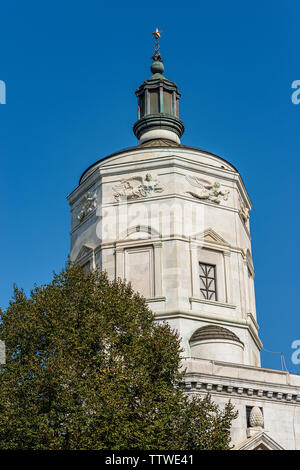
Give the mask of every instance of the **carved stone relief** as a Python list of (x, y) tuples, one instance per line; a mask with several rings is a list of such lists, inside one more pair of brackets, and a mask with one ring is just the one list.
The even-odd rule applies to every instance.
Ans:
[(252, 277), (254, 277), (254, 267), (252, 258), (251, 253), (249, 249), (250, 248), (244, 248), (246, 249), (242, 249), (241, 252), (246, 264), (247, 264), (248, 270)]
[(186, 178), (189, 183), (198, 188), (198, 192), (189, 191), (185, 191), (189, 194), (198, 199), (207, 200), (214, 203), (219, 204), (223, 201), (227, 201), (228, 199), (229, 191), (222, 191), (220, 183), (216, 181), (212, 183), (212, 182), (196, 177), (197, 176), (186, 175)]
[(80, 212), (78, 216), (78, 220), (81, 221), (88, 215), (96, 209), (97, 205), (96, 194), (91, 195), (91, 192), (88, 192), (83, 198), (81, 202), (81, 208)]
[(245, 206), (241, 200), (240, 201), (240, 208), (239, 212), (241, 216), (244, 223), (248, 223), (246, 222), (248, 221), (250, 216), (249, 215), (250, 210)]
[(154, 177), (148, 172), (145, 177), (141, 176), (136, 176), (129, 178), (120, 180), (122, 181), (113, 187), (113, 194), (117, 202), (123, 199), (131, 200), (148, 197), (156, 193), (160, 193), (164, 191), (163, 185)]

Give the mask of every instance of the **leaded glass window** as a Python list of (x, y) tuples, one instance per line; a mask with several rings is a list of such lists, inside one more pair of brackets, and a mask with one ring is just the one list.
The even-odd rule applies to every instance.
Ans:
[(207, 300), (217, 300), (216, 291), (216, 266), (203, 263), (199, 263), (200, 275), (200, 287), (201, 297)]

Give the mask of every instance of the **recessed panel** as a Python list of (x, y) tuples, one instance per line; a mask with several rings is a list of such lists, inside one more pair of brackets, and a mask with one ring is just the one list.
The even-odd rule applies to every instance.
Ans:
[(133, 289), (137, 291), (146, 298), (153, 297), (153, 271), (152, 254), (153, 256), (152, 247), (144, 250), (130, 250), (126, 251), (125, 266), (126, 280), (131, 282)]

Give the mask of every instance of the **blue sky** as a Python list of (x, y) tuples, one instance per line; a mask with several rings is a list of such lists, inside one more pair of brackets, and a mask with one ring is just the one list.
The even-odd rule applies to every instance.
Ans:
[[(75, 187), (82, 172), (93, 162), (117, 150), (134, 145), (136, 141), (131, 129), (137, 114), (135, 90), (148, 76), (153, 46), (151, 32), (157, 27), (163, 30), (161, 49), (165, 63), (165, 76), (177, 82), (182, 95), (180, 112), (187, 129), (181, 143), (206, 149), (223, 157), (236, 166), (241, 173), (253, 203), (251, 219), (258, 319), (260, 326), (260, 335), (266, 349), (284, 352), (288, 368), (300, 373), (300, 367), (291, 363), (291, 342), (300, 338), (298, 290), (299, 286), (299, 194), (300, 106), (291, 103), (292, 81), (300, 79), (299, 34), (300, 3), (295, 0), (279, 1), (264, 0), (247, 2), (228, 1), (116, 2), (54, 0), (50, 2), (12, 0), (1, 3), (0, 56), (0, 80), (5, 81), (7, 89), (7, 105), (0, 105), (0, 173), (1, 241), (0, 306), (5, 309), (11, 296), (14, 281), (27, 291), (34, 285), (49, 282), (53, 270), (59, 271), (64, 265), (69, 251), (69, 210), (66, 197)], [(262, 352), (263, 366), (281, 368), (279, 355)]]

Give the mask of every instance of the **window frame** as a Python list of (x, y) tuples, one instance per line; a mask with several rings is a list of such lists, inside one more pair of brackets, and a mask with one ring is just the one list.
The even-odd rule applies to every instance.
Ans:
[[(200, 261), (198, 262), (199, 274), (199, 284), (200, 282), (199, 288), (200, 292), (200, 296), (203, 300), (210, 301), (218, 301), (217, 279), (217, 266), (216, 264), (212, 264), (205, 262)], [(206, 289), (207, 295), (207, 297), (204, 297), (202, 290), (206, 290), (201, 288), (201, 278), (209, 279), (213, 279), (214, 281), (214, 290), (212, 290)], [(207, 266), (213, 268), (214, 276), (213, 278), (208, 277), (204, 277), (201, 273), (201, 266)], [(208, 298), (208, 294), (211, 293), (209, 292), (214, 293), (214, 298)]]

